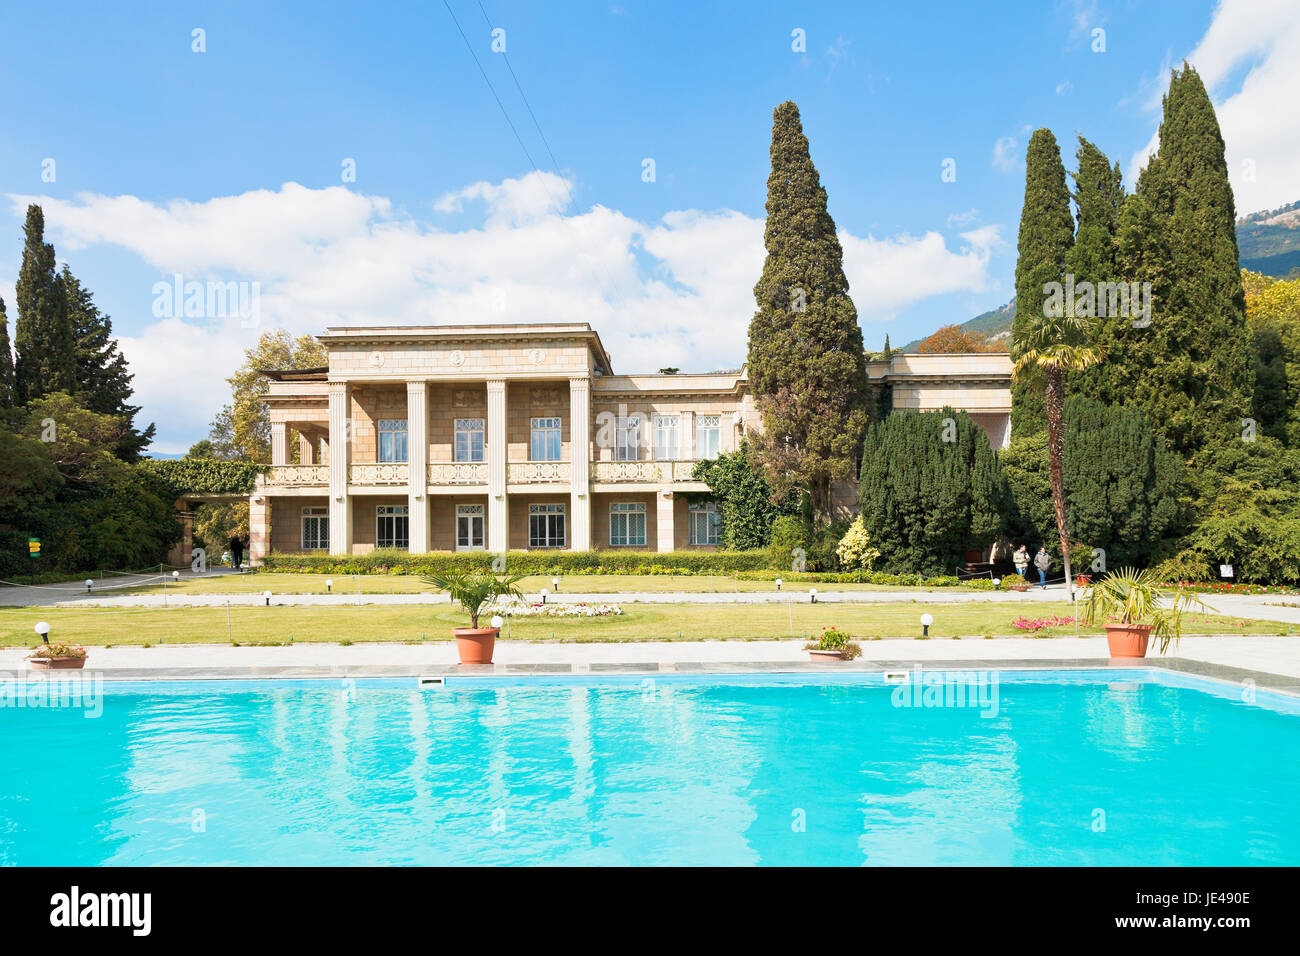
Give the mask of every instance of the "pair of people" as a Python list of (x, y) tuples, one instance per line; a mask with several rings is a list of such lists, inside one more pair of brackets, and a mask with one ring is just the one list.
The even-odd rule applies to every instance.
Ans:
[(237, 570), (241, 570), (244, 556), (244, 545), (242, 540), (238, 537), (232, 537), (229, 541), (228, 546), (230, 554), (232, 567)]
[[(1045, 548), (1040, 546), (1033, 562), (1038, 571), (1040, 580), (1040, 587), (1046, 588), (1046, 572), (1051, 569), (1052, 560), (1050, 555)], [(1014, 553), (1013, 560), (1018, 574), (1027, 579), (1027, 573), (1030, 562), (1029, 555), (1026, 546), (1022, 544)]]

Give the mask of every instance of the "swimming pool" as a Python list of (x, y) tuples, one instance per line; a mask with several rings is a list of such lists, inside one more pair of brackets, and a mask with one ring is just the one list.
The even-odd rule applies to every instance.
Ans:
[(1263, 693), (1247, 704), (1239, 687), (1156, 669), (996, 673), (981, 692), (977, 679), (950, 674), (940, 680), (970, 691), (962, 705), (911, 673), (902, 684), (886, 684), (881, 674), (528, 678), (449, 677), (445, 685), (422, 689), (415, 679), (105, 683), (99, 703), (84, 707), (17, 706), (14, 688), (0, 712), (0, 862), (11, 865), (378, 864), (1153, 865), (1297, 864), (1300, 860), (1299, 708), (1291, 698)]

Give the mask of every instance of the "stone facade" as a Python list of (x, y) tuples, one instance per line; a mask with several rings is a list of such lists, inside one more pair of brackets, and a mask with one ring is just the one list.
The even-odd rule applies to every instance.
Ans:
[[(351, 555), (404, 543), (408, 551), (526, 548), (671, 550), (716, 547), (710, 527), (706, 486), (690, 477), (697, 460), (736, 449), (745, 432), (762, 427), (744, 373), (616, 375), (597, 334), (585, 322), (536, 325), (332, 328), (319, 337), (330, 355), (327, 368), (270, 373), (266, 398), (272, 430), (272, 467), (251, 496), (251, 556), (312, 550)], [(871, 378), (894, 389), (896, 408), (930, 408), (949, 403), (972, 412), (998, 448), (1005, 443), (1004, 420), (1009, 410), (1009, 370), (988, 356), (895, 356), (890, 363), (869, 363)], [(846, 487), (842, 504), (849, 511), (856, 496)]]

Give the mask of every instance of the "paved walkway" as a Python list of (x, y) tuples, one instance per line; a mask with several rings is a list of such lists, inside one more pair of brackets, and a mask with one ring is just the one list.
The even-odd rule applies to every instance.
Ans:
[[(262, 667), (333, 668), (353, 666), (411, 668), (455, 665), (457, 658), (454, 642), (440, 641), (420, 645), (380, 643), (350, 645), (309, 644), (275, 647), (236, 647), (225, 644), (103, 647), (91, 647), (88, 668), (143, 669)], [(576, 668), (618, 664), (656, 666), (675, 663), (806, 663), (809, 658), (801, 640), (776, 641), (730, 641), (574, 643), (498, 641), (495, 661), (502, 665), (553, 665)], [(1016, 638), (937, 640), (886, 640), (862, 642), (863, 661), (958, 661), (1042, 660), (1105, 661), (1109, 657), (1105, 638), (1066, 638), (1046, 639)], [(1169, 657), (1260, 671), (1300, 679), (1300, 637), (1259, 636), (1185, 637), (1176, 654)], [(24, 670), (27, 648), (0, 648), (0, 670)]]

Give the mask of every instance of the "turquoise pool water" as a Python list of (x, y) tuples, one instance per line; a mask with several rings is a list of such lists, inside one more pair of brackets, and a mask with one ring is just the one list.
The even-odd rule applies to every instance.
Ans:
[(929, 706), (914, 690), (883, 685), (880, 676), (551, 680), (451, 680), (444, 688), (420, 689), (413, 680), (105, 684), (100, 713), (69, 707), (15, 707), (14, 687), (0, 712), (0, 862), (13, 865), (156, 864), (1047, 864), (1300, 864), (1300, 710), (1289, 699), (1262, 694), (1245, 704), (1240, 689), (1156, 671), (1005, 673), (976, 706)]

